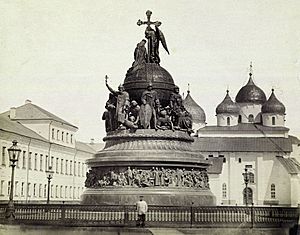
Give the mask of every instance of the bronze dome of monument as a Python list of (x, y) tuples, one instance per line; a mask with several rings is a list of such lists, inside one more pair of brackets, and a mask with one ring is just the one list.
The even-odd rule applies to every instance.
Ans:
[(286, 110), (285, 107), (282, 102), (280, 102), (277, 98), (274, 93), (274, 89), (272, 89), (272, 92), (269, 98), (266, 102), (266, 103), (262, 105), (262, 113), (269, 113), (280, 114), (284, 115)]
[(187, 111), (192, 115), (192, 119), (194, 123), (205, 123), (206, 121), (206, 116), (204, 111), (194, 100), (191, 96), (189, 90), (188, 93), (183, 102), (183, 104)]
[(236, 97), (236, 102), (239, 103), (249, 103), (262, 104), (266, 102), (266, 96), (263, 90), (254, 84), (254, 83), (251, 76), (252, 75), (250, 72), (250, 77), (247, 84), (240, 89)]
[(238, 114), (239, 112), (239, 108), (237, 104), (233, 102), (230, 96), (229, 97), (229, 92), (227, 89), (226, 93), (227, 92), (225, 97), (223, 101), (217, 106), (216, 111), (217, 114)]
[(147, 87), (150, 82), (153, 86), (153, 88), (157, 91), (160, 101), (162, 105), (167, 105), (171, 94), (173, 91), (175, 86), (174, 81), (172, 77), (169, 72), (158, 64), (154, 63), (145, 63), (137, 71), (132, 71), (128, 70), (124, 82), (124, 88), (129, 94), (131, 98), (141, 104), (140, 96), (141, 98), (142, 93)]

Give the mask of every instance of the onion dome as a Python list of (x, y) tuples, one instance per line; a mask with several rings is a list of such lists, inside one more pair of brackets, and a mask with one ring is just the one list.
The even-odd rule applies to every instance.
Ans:
[(263, 90), (259, 88), (259, 87), (255, 85), (252, 79), (252, 65), (251, 63), (250, 68), (249, 79), (247, 84), (240, 89), (236, 97), (236, 102), (239, 103), (251, 103), (262, 104), (266, 102), (266, 96)]
[(184, 100), (183, 99), (183, 104), (185, 108), (192, 116), (193, 122), (196, 123), (205, 123), (206, 119), (206, 116), (204, 111), (193, 99), (190, 94), (190, 92), (188, 89), (187, 93), (188, 93)]
[(274, 93), (274, 89), (272, 89), (272, 92), (269, 98), (266, 102), (266, 103), (262, 105), (262, 113), (271, 113), (280, 114), (284, 115), (286, 110), (284, 105), (277, 99)]
[(230, 96), (229, 97), (229, 92), (227, 89), (227, 93), (223, 101), (217, 106), (216, 111), (217, 114), (238, 114), (239, 112), (239, 108), (237, 104), (233, 102)]

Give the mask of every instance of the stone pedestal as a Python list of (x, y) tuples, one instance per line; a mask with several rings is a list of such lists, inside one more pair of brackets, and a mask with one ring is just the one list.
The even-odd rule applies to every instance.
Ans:
[(198, 206), (205, 205), (215, 205), (215, 198), (209, 188), (209, 182), (206, 170), (210, 164), (202, 155), (192, 151), (191, 146), (193, 139), (186, 132), (180, 131), (143, 129), (139, 129), (134, 132), (128, 130), (116, 131), (110, 133), (103, 139), (106, 143), (105, 148), (96, 154), (93, 159), (89, 159), (87, 163), (91, 170), (87, 175), (86, 184), (87, 189), (82, 196), (82, 203), (87, 204), (133, 205), (138, 199), (142, 194), (149, 205), (166, 205), (187, 206), (193, 204)]

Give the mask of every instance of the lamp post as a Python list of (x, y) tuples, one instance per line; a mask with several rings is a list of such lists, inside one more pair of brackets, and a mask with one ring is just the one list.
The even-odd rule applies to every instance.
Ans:
[(249, 173), (247, 168), (245, 168), (245, 172), (241, 174), (243, 175), (246, 188), (244, 189), (246, 190), (245, 195), (246, 193), (245, 201), (246, 207), (248, 204), (248, 189), (249, 177)]
[(12, 170), (11, 179), (11, 183), (9, 200), (8, 205), (6, 212), (6, 218), (10, 220), (13, 220), (15, 217), (14, 211), (15, 213), (15, 211), (13, 199), (14, 178), (14, 169), (16, 165), (17, 160), (18, 161), (21, 150), (21, 149), (18, 148), (16, 139), (12, 143), (14, 144), (7, 150), (9, 155), (9, 159), (11, 163)]
[(49, 204), (50, 200), (50, 184), (51, 180), (53, 177), (54, 171), (52, 170), (52, 166), (49, 166), (48, 170), (46, 170), (46, 176), (48, 180), (48, 185), (47, 200), (47, 204)]

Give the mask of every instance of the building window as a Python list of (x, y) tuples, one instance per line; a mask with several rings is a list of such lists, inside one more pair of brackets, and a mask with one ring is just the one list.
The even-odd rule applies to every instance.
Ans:
[(53, 185), (51, 185), (51, 198), (53, 198), (53, 193), (54, 189), (53, 191)]
[(242, 162), (241, 158), (238, 158), (238, 162), (241, 163)]
[(2, 165), (5, 166), (6, 164), (6, 147), (2, 147)]
[(65, 165), (65, 173), (67, 176), (68, 172), (68, 160), (66, 160)]
[(15, 181), (15, 187), (14, 188), (15, 192), (15, 196), (18, 196), (19, 186), (19, 182), (17, 181)]
[(68, 186), (65, 186), (65, 192), (64, 196), (66, 199), (68, 195), (67, 188), (68, 190)]
[(11, 183), (11, 181), (8, 181), (8, 188), (7, 192), (8, 190), (8, 195), (10, 195)]
[(69, 193), (69, 197), (72, 198), (72, 186), (70, 186)]
[(227, 187), (225, 183), (223, 183), (222, 188), (222, 198), (225, 199), (227, 198)]
[(31, 183), (28, 183), (27, 186), (27, 194), (30, 198), (31, 195), (31, 193), (30, 189)]
[(230, 117), (227, 117), (227, 126), (230, 126)]
[(82, 163), (78, 162), (78, 176), (80, 176), (81, 164)]
[(275, 117), (272, 117), (272, 125), (275, 125)]
[(275, 184), (271, 184), (271, 199), (275, 199), (276, 197)]
[(36, 184), (34, 184), (33, 187), (33, 196), (36, 197)]
[(39, 195), (37, 196), (42, 197), (42, 184), (39, 184)]
[(74, 161), (74, 176), (76, 176), (76, 161)]
[(252, 165), (245, 165), (245, 168), (251, 169), (252, 167)]
[(45, 184), (44, 187), (44, 198), (46, 198), (47, 194), (47, 184)]
[(45, 170), (49, 169), (48, 168), (48, 156), (46, 154), (45, 166)]
[(72, 175), (72, 170), (73, 166), (72, 165), (72, 161), (70, 159), (70, 175)]
[(58, 185), (56, 185), (55, 194), (56, 198), (60, 197), (59, 196), (58, 191)]
[(252, 123), (254, 122), (254, 117), (251, 113), (248, 117), (248, 121)]
[(21, 188), (21, 196), (24, 196), (24, 187), (25, 183), (23, 182), (22, 181)]
[(53, 127), (52, 130), (52, 139), (55, 139), (55, 131)]
[(23, 151), (23, 155), (22, 164), (22, 168), (25, 169), (26, 169), (26, 151)]
[(56, 158), (56, 173), (59, 173), (59, 158)]
[(4, 194), (4, 180), (1, 180), (0, 189), (0, 195), (3, 196)]
[(81, 173), (84, 178), (85, 174), (84, 176), (85, 171), (84, 168), (85, 170), (85, 165), (86, 164), (82, 163), (82, 169)]
[(226, 163), (226, 158), (224, 156), (223, 161), (223, 163)]
[(66, 133), (66, 143), (70, 142), (69, 141), (69, 133)]
[(34, 170), (37, 170), (37, 158), (38, 154), (36, 153), (35, 152), (34, 163)]
[(249, 172), (249, 183), (253, 183), (251, 184), (255, 183), (254, 178), (254, 173), (250, 172)]
[(51, 156), (51, 167), (54, 168), (53, 166), (54, 164), (54, 158), (55, 157)]
[(60, 198), (64, 197), (63, 196), (63, 186), (60, 186)]
[(213, 155), (208, 155), (208, 157), (213, 157)]
[(64, 141), (64, 132), (62, 132), (61, 140)]
[(44, 155), (40, 154), (40, 171), (43, 171), (43, 156)]
[(29, 152), (28, 161), (28, 169), (31, 170), (32, 168), (32, 159), (31, 155), (32, 157), (32, 152)]
[(61, 159), (61, 172), (59, 173), (63, 174), (63, 159)]
[(242, 121), (242, 116), (240, 114), (238, 117), (238, 123), (241, 123)]
[(70, 142), (73, 143), (73, 134), (71, 134), (70, 138)]
[(59, 130), (57, 130), (57, 140), (59, 140)]

